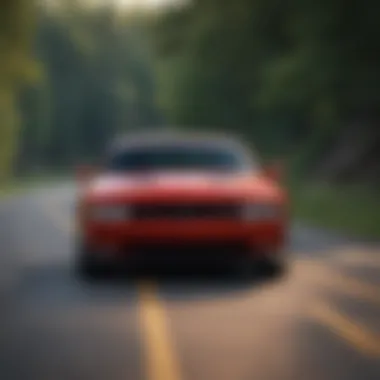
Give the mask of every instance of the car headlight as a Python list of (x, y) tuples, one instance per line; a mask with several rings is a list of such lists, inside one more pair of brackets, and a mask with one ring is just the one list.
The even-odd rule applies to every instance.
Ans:
[(279, 206), (275, 204), (261, 204), (249, 204), (243, 207), (243, 219), (247, 221), (251, 221), (272, 220), (278, 218), (280, 215), (279, 210), (280, 212)]
[(90, 213), (90, 219), (98, 221), (119, 221), (128, 220), (130, 217), (130, 207), (123, 205), (96, 205), (91, 208)]

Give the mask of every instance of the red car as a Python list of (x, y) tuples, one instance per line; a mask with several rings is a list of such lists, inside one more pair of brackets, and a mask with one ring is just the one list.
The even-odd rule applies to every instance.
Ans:
[(287, 200), (286, 193), (279, 183), (275, 172), (261, 167), (255, 155), (236, 139), (223, 136), (209, 136), (204, 134), (162, 133), (133, 135), (117, 141), (110, 147), (103, 167), (97, 173), (81, 175), (77, 214), (79, 231), (78, 266), (81, 273), (87, 276), (99, 274), (109, 264), (123, 263), (130, 267), (157, 263), (187, 265), (194, 263), (216, 265), (225, 264), (248, 274), (254, 266), (277, 271), (283, 269), (288, 227)]

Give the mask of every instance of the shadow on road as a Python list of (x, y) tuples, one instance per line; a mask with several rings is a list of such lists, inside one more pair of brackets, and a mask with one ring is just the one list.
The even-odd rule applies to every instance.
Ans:
[(91, 280), (80, 277), (71, 266), (64, 266), (57, 264), (46, 265), (27, 270), (24, 275), (22, 285), (17, 296), (37, 305), (53, 305), (62, 306), (66, 305), (97, 306), (110, 306), (137, 302), (139, 285), (150, 283), (154, 283), (157, 290), (164, 295), (165, 299), (172, 301), (199, 300), (232, 297), (239, 295), (256, 287), (265, 286), (284, 279), (278, 277), (255, 273), (248, 277), (242, 277), (228, 270), (180, 269), (171, 270), (159, 268), (151, 268), (147, 269), (110, 271), (99, 278)]
[(118, 272), (110, 273), (91, 285), (98, 287), (105, 286), (112, 286), (116, 289), (124, 289), (137, 284), (153, 283), (166, 300), (174, 301), (195, 300), (229, 297), (243, 293), (254, 288), (268, 285), (283, 280), (282, 276), (271, 275), (253, 271), (251, 275), (240, 275), (229, 270), (223, 269), (183, 268), (144, 268), (146, 269), (130, 270), (126, 271), (120, 270)]

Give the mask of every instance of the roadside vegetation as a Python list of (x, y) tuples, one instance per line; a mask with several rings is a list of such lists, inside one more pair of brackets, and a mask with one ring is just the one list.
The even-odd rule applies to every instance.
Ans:
[(54, 174), (35, 174), (27, 176), (23, 176), (22, 178), (14, 178), (11, 180), (9, 180), (0, 187), (0, 199), (15, 195), (25, 193), (32, 189), (37, 189), (40, 187), (46, 187), (47, 185), (58, 184), (68, 178), (67, 173), (61, 175), (55, 172)]
[(371, 187), (359, 186), (337, 186), (333, 187), (327, 184), (317, 184), (290, 187), (290, 191), (292, 203), (292, 213), (297, 219), (309, 224), (309, 225), (326, 229), (345, 235), (349, 235), (359, 238), (380, 240), (380, 197), (376, 190)]
[(90, 7), (80, 0), (56, 0), (53, 7), (29, 0), (3, 0), (2, 4), (0, 38), (0, 188), (14, 188), (12, 178), (24, 178), (43, 171), (58, 172), (73, 168), (78, 162), (98, 160), (107, 139), (128, 130), (166, 125), (204, 129), (211, 127), (243, 135), (247, 141), (251, 141), (265, 158), (282, 158), (291, 164), (291, 190), (296, 216), (323, 226), (367, 236), (379, 236), (380, 195), (380, 113), (380, 56), (375, 48), (380, 36), (378, 18), (380, 3), (374, 0), (351, 2), (340, 0), (293, 0), (286, 2), (275, 0), (194, 0), (181, 5), (153, 11), (125, 11), (106, 1), (99, 7)]

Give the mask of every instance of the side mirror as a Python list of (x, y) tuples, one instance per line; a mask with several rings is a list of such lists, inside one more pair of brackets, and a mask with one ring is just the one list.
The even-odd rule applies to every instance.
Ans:
[(282, 180), (284, 173), (284, 168), (281, 162), (274, 162), (264, 167), (263, 173), (264, 177), (265, 177), (276, 182), (278, 182)]
[(90, 165), (81, 165), (76, 168), (76, 178), (79, 183), (85, 183), (91, 179), (95, 174), (97, 170), (96, 169), (96, 168)]

